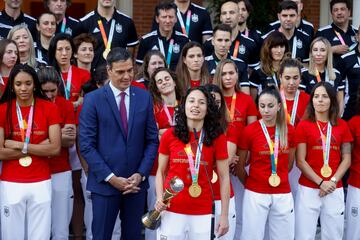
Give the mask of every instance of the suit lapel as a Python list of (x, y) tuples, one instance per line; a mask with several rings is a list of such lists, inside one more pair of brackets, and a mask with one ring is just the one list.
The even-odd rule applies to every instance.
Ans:
[(117, 105), (116, 102), (113, 92), (110, 87), (109, 84), (107, 84), (103, 87), (104, 89), (105, 95), (107, 100), (109, 104), (113, 114), (114, 114), (115, 118), (121, 129), (122, 135), (125, 136), (124, 129), (122, 125), (120, 117), (120, 113)]
[(137, 101), (136, 94), (133, 87), (130, 87), (130, 102), (129, 111), (128, 128), (128, 135), (130, 135), (132, 128), (133, 123), (134, 121), (136, 105), (137, 105)]

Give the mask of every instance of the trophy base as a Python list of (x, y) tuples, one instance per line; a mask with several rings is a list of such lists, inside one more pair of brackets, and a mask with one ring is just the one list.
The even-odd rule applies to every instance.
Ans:
[(143, 215), (142, 220), (142, 222), (144, 226), (145, 227), (152, 230), (155, 230), (160, 226), (161, 222), (161, 218), (159, 215), (158, 217), (154, 219), (153, 215), (153, 211), (151, 211)]

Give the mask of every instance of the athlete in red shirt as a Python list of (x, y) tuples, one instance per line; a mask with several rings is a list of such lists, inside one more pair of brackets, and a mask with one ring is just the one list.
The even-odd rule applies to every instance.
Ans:
[(46, 96), (42, 94), (38, 78), (34, 69), (27, 65), (18, 64), (14, 67), (9, 77), (9, 82), (1, 99), (0, 112), (0, 157), (3, 163), (0, 187), (1, 209), (5, 210), (1, 217), (2, 239), (49, 239), (51, 226), (51, 186), (49, 162), (48, 157), (57, 155), (61, 149), (60, 124), (61, 120), (56, 105), (46, 100)]
[[(348, 181), (348, 188), (346, 202), (346, 214), (347, 218), (346, 225), (346, 240), (356, 240), (360, 235), (360, 224), (358, 216), (360, 197), (360, 142), (360, 98), (358, 98), (357, 103), (357, 113), (354, 117), (349, 120), (348, 125), (352, 134), (354, 141), (352, 147), (352, 156), (350, 170), (350, 175)], [(360, 87), (358, 91), (360, 94)]]
[[(237, 166), (237, 174), (239, 178), (245, 185), (245, 189), (243, 203), (243, 226), (241, 235), (241, 239), (263, 239), (265, 234), (265, 226), (268, 218), (270, 239), (277, 239), (281, 240), (294, 239), (294, 207), (293, 200), (288, 179), (288, 173), (292, 167), (295, 155), (294, 130), (292, 126), (286, 122), (284, 109), (281, 101), (281, 97), (276, 87), (272, 87), (266, 88), (260, 93), (258, 106), (262, 119), (251, 124), (245, 127), (242, 137), (239, 143), (239, 162)], [(249, 174), (245, 169), (248, 153), (250, 153), (249, 166)]]
[[(211, 190), (211, 180), (214, 164), (216, 164), (219, 177), (222, 206), (222, 210), (219, 222), (215, 228), (218, 237), (224, 235), (228, 230), (229, 177), (229, 172), (227, 158), (226, 137), (223, 133), (223, 129), (218, 121), (220, 117), (217, 107), (213, 99), (207, 91), (202, 87), (198, 87), (190, 90), (177, 111), (176, 123), (175, 127), (167, 130), (162, 136), (159, 149), (159, 164), (156, 177), (156, 190), (157, 200), (154, 208), (159, 211), (167, 209), (162, 215), (162, 222), (157, 233), (159, 238), (163, 236), (170, 238), (184, 239), (187, 231), (189, 239), (209, 239), (211, 232), (211, 218), (213, 197)], [(164, 189), (169, 187), (169, 182), (175, 175), (184, 181), (184, 189), (176, 196), (172, 199), (169, 208), (164, 204), (162, 200)]]
[[(163, 135), (165, 131), (175, 125), (175, 117), (174, 119), (175, 108), (180, 100), (182, 91), (181, 86), (177, 81), (175, 74), (169, 69), (164, 67), (161, 67), (156, 69), (153, 73), (149, 83), (149, 90), (153, 98), (154, 104), (154, 114), (155, 118), (159, 131), (159, 139)], [(150, 185), (148, 190), (147, 201), (147, 205), (149, 210), (153, 210), (155, 205), (156, 200), (155, 181), (155, 177), (158, 166), (158, 159), (155, 159), (150, 175), (148, 179)], [(148, 229), (145, 229), (145, 233), (146, 239), (156, 239), (156, 231)]]
[(69, 226), (71, 219), (73, 208), (73, 193), (71, 171), (71, 167), (69, 161), (69, 147), (75, 143), (76, 135), (75, 117), (73, 104), (58, 94), (58, 87), (61, 81), (61, 79), (55, 68), (51, 67), (42, 68), (37, 72), (42, 90), (50, 100), (58, 106), (61, 120), (61, 134), (62, 146), (60, 155), (50, 159), (50, 167), (52, 183), (52, 199), (51, 236), (55, 239), (67, 238), (69, 235)]
[[(288, 124), (295, 126), (298, 124), (304, 113), (306, 108), (309, 101), (309, 95), (304, 92), (298, 89), (301, 81), (301, 71), (302, 65), (298, 60), (290, 58), (286, 58), (281, 62), (279, 70), (280, 88), (280, 95), (281, 95), (286, 117)], [(298, 182), (301, 172), (295, 164), (290, 173), (289, 174), (289, 179), (292, 193), (295, 199), (298, 186)]]
[(341, 179), (350, 165), (351, 159), (351, 143), (353, 139), (346, 122), (338, 118), (339, 108), (335, 91), (329, 83), (325, 82), (321, 82), (316, 84), (312, 91), (309, 104), (304, 119), (298, 125), (296, 130), (297, 152), (297, 165), (302, 173), (299, 180), (299, 185), (296, 197), (296, 205), (295, 209), (296, 213), (296, 239), (315, 239), (318, 218), (320, 215), (321, 227), (321, 239), (342, 239), (344, 228), (344, 194)]

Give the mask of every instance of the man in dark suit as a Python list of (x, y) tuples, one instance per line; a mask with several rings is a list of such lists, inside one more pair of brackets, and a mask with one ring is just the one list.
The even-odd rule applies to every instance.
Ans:
[(93, 214), (92, 232), (95, 240), (110, 240), (114, 225), (119, 209), (121, 222), (122, 239), (131, 240), (141, 239), (141, 217), (143, 213), (148, 185), (147, 179), (157, 153), (158, 143), (158, 132), (154, 118), (152, 100), (149, 93), (142, 89), (130, 86), (134, 76), (133, 65), (130, 53), (122, 48), (113, 48), (107, 57), (107, 67), (110, 83), (99, 89), (86, 95), (80, 117), (80, 151), (89, 166), (87, 189), (92, 192)]

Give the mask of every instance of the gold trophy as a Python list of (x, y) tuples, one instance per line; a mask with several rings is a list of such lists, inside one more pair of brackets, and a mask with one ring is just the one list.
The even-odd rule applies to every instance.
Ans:
[[(168, 204), (172, 198), (178, 194), (179, 192), (183, 190), (184, 186), (184, 184), (182, 180), (176, 176), (170, 180), (170, 188), (165, 189), (165, 191), (163, 195), (163, 203)], [(150, 229), (153, 230), (157, 229), (160, 225), (161, 221), (160, 214), (161, 213), (155, 210), (151, 210), (142, 217), (142, 222), (145, 227)]]

